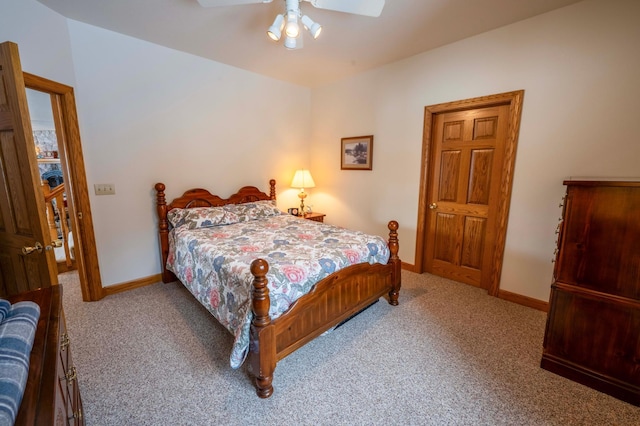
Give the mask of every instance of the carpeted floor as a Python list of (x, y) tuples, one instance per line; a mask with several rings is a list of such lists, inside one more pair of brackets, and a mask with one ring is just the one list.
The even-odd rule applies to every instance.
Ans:
[(77, 368), (87, 425), (539, 425), (640, 425), (640, 409), (539, 368), (546, 313), (487, 296), (483, 290), (437, 277), (404, 272), (399, 306), (393, 307), (382, 300), (330, 334), (320, 337), (280, 362), (274, 376), (275, 395), (265, 401), (257, 397), (245, 367), (233, 371), (228, 365), (232, 337), (179, 283), (157, 284), (110, 296), (98, 302), (83, 303), (75, 272), (59, 275), (64, 292), (64, 306), (74, 361)]

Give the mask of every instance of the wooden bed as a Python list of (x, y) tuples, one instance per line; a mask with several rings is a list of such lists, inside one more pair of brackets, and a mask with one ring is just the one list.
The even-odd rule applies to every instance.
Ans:
[[(252, 303), (253, 316), (248, 359), (250, 368), (254, 376), (258, 397), (267, 398), (273, 394), (272, 380), (277, 362), (316, 337), (357, 313), (386, 294), (391, 305), (398, 305), (398, 297), (401, 284), (401, 262), (398, 255), (397, 221), (390, 221), (388, 225), (390, 258), (387, 265), (363, 263), (350, 266), (337, 271), (318, 282), (310, 292), (296, 301), (289, 310), (273, 321), (269, 315), (270, 302), (266, 275), (269, 269), (268, 263), (262, 259), (255, 259), (250, 267), (253, 276)], [(226, 199), (199, 188), (190, 190), (167, 204), (165, 196), (165, 184), (156, 183), (158, 224), (162, 262), (162, 279), (164, 283), (176, 281), (176, 276), (166, 268), (169, 246), (169, 222), (166, 214), (173, 208), (210, 207), (276, 199), (275, 180), (270, 180), (269, 195), (252, 186), (246, 186)]]

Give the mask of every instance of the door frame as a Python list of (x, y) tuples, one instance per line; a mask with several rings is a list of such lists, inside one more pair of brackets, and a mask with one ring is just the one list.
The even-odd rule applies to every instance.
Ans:
[(509, 120), (505, 144), (505, 154), (503, 159), (501, 179), (495, 230), (496, 242), (487, 290), (490, 295), (498, 297), (503, 260), (515, 162), (521, 115), (524, 94), (524, 90), (510, 92), (433, 105), (425, 107), (419, 197), (415, 260), (415, 272), (424, 273), (423, 256), (426, 242), (428, 202), (430, 184), (428, 183), (432, 165), (430, 159), (435, 115), (452, 112), (502, 105), (509, 105)]
[(75, 254), (83, 301), (97, 301), (104, 297), (101, 280), (87, 184), (75, 100), (74, 92), (72, 87), (31, 74), (23, 72), (25, 87), (50, 94), (52, 99), (52, 105), (61, 161), (65, 182), (69, 213), (75, 246)]

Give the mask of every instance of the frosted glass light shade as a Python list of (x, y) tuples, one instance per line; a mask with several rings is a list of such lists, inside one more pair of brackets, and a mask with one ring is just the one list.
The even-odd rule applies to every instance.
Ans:
[(285, 48), (290, 49), (295, 49), (298, 47), (297, 44), (297, 38), (293, 38), (286, 36), (285, 39), (284, 44)]

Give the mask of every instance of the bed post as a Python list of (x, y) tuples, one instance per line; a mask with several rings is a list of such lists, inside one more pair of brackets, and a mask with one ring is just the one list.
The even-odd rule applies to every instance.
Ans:
[(276, 192), (275, 187), (276, 183), (275, 179), (271, 179), (269, 182), (270, 186), (270, 196), (271, 200), (276, 200)]
[(401, 285), (401, 262), (398, 255), (399, 247), (398, 237), (397, 231), (399, 226), (397, 221), (393, 220), (388, 223), (389, 235), (388, 245), (390, 250), (390, 258), (389, 262), (393, 264), (392, 277), (393, 284), (392, 288), (389, 292), (389, 303), (394, 306), (398, 306), (398, 298)]
[(165, 195), (164, 191), (166, 186), (162, 183), (158, 183), (154, 186), (157, 192), (156, 196), (157, 212), (159, 220), (158, 225), (161, 253), (162, 281), (165, 283), (171, 282), (176, 280), (176, 278), (171, 272), (166, 269), (166, 263), (168, 255), (168, 237), (169, 229), (167, 217), (167, 208)]
[(266, 275), (269, 269), (268, 263), (262, 259), (256, 259), (251, 264), (250, 271), (254, 277), (252, 291), (252, 305), (253, 317), (251, 325), (250, 348), (249, 356), (251, 368), (254, 375), (257, 394), (260, 398), (269, 398), (273, 392), (272, 380), (276, 364), (275, 330), (271, 323), (271, 319), (269, 315), (270, 301)]

